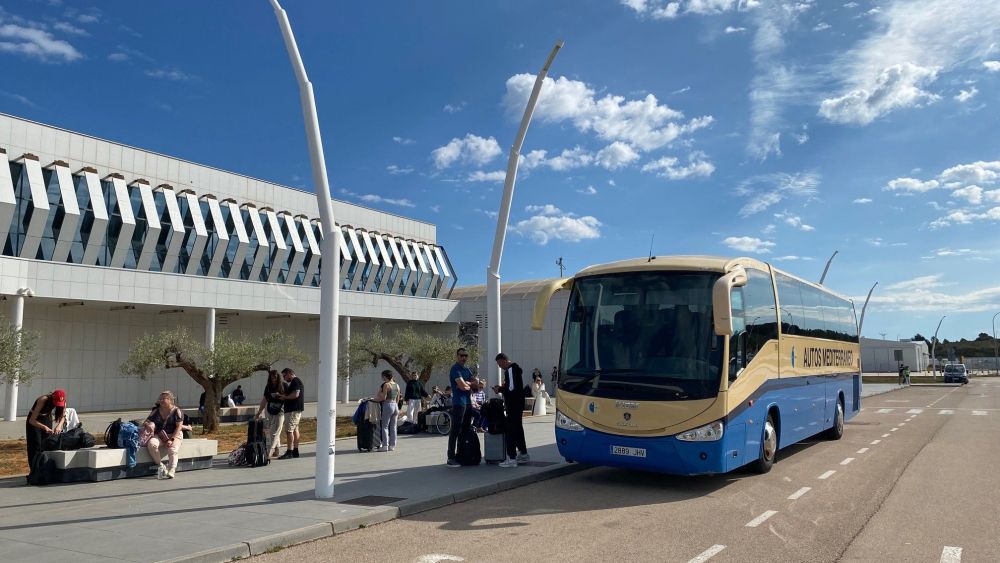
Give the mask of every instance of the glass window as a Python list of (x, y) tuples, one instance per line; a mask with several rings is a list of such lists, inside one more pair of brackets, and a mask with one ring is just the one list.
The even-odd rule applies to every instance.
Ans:
[(84, 176), (73, 176), (74, 186), (81, 216), (78, 229), (74, 235), (69, 254), (68, 261), (72, 263), (82, 263), (85, 248), (83, 243), (88, 240), (94, 225), (94, 215), (93, 208), (87, 181)]
[(798, 335), (802, 333), (803, 311), (801, 293), (801, 283), (785, 275), (778, 273), (776, 279), (781, 314), (782, 332), (789, 335)]
[(825, 323), (822, 311), (822, 301), (821, 292), (812, 286), (801, 284), (802, 312), (803, 317), (802, 324), (802, 335), (817, 338), (823, 338), (825, 331)]
[(25, 215), (29, 206), (30, 193), (27, 183), (26, 174), (22, 174), (23, 166), (10, 161), (9, 165), (15, 192), (15, 211), (9, 233), (3, 245), (3, 254), (9, 256), (18, 256), (24, 241), (25, 227)]

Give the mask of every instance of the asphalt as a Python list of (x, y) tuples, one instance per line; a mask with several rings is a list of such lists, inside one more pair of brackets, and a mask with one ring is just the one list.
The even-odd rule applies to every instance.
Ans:
[(593, 468), (477, 500), (436, 509), (328, 539), (297, 546), (260, 557), (261, 563), (325, 561), (384, 561), (429, 563), (436, 561), (741, 561), (881, 561), (1000, 561), (998, 463), (997, 432), (1000, 428), (1000, 380), (975, 380), (968, 386), (919, 386), (867, 397), (862, 413), (847, 424), (844, 438), (838, 441), (813, 440), (781, 451), (773, 470), (765, 476), (742, 472), (719, 476), (677, 477), (606, 468)]

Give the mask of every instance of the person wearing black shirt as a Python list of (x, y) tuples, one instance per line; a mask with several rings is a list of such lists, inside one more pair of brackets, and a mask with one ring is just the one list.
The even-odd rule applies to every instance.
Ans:
[(501, 353), (496, 356), (496, 362), (501, 371), (501, 384), (494, 387), (494, 391), (502, 395), (504, 399), (505, 409), (507, 459), (499, 464), (500, 468), (517, 467), (517, 463), (524, 463), (530, 460), (527, 450), (522, 421), (525, 399), (522, 369), (519, 365), (510, 361), (506, 354)]
[(304, 387), (302, 382), (291, 368), (285, 368), (281, 373), (286, 384), (285, 392), (278, 397), (284, 401), (284, 409), (285, 413), (284, 428), (287, 440), (287, 451), (279, 459), (299, 458), (299, 431), (298, 426), (304, 406)]
[(237, 406), (241, 406), (245, 400), (245, 396), (241, 386), (239, 384), (232, 394), (232, 398)]

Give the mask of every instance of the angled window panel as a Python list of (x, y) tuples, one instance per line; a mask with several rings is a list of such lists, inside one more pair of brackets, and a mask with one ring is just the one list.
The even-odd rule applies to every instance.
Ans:
[(269, 256), (271, 246), (265, 231), (261, 213), (256, 207), (250, 204), (244, 204), (243, 211), (246, 218), (247, 231), (250, 238), (247, 260), (249, 267), (248, 275), (243, 279), (258, 281), (265, 263)]
[(403, 242), (390, 236), (387, 241), (393, 257), (394, 262), (398, 267), (396, 274), (389, 282), (386, 292), (392, 294), (401, 294), (406, 279), (412, 271), (405, 259), (398, 243)]
[[(83, 246), (83, 255), (79, 262), (88, 265), (96, 264), (99, 255), (106, 246), (107, 234), (110, 219), (108, 203), (105, 199), (103, 189), (95, 168), (87, 167), (79, 172), (80, 184), (78, 192), (85, 191), (87, 196), (87, 204), (82, 209), (82, 222), (79, 230), (80, 240)], [(126, 240), (131, 238), (133, 230), (129, 229)], [(120, 237), (122, 229), (118, 229)], [(134, 219), (131, 224), (134, 228)], [(82, 202), (84, 197), (79, 197)]]
[(160, 221), (164, 228), (161, 234), (157, 252), (161, 255), (161, 267), (159, 271), (176, 274), (180, 255), (180, 251), (184, 244), (185, 234), (184, 221), (176, 194), (171, 185), (162, 184), (153, 191), (162, 197), (163, 205), (160, 216)]
[(349, 276), (355, 266), (356, 261), (350, 249), (349, 244), (350, 240), (346, 227), (338, 227), (340, 230), (339, 244), (341, 256), (340, 279), (340, 287), (343, 289), (350, 287)]
[(42, 171), (39, 160), (35, 155), (25, 154), (20, 161), (23, 167), (18, 187), (26, 200), (23, 211), (20, 215), (20, 231), (23, 235), (16, 255), (23, 258), (36, 258), (39, 250), (50, 209)]
[(303, 286), (313, 286), (319, 269), (320, 262), (322, 255), (321, 249), (314, 225), (305, 215), (298, 216), (304, 243), (307, 248), (305, 262), (304, 261), (305, 272), (302, 283)]
[(266, 265), (266, 281), (270, 283), (277, 283), (288, 254), (288, 248), (285, 242), (285, 238), (282, 232), (281, 226), (275, 211), (269, 208), (262, 209), (265, 220), (264, 226), (269, 241), (272, 245), (269, 260)]
[[(138, 194), (133, 208), (135, 213), (135, 229), (131, 243), (131, 247), (136, 263), (136, 270), (146, 271), (152, 269), (153, 259), (157, 258), (157, 265), (155, 269), (159, 270), (160, 263), (157, 254), (158, 245), (164, 230), (160, 220), (160, 215), (155, 196), (149, 183), (143, 180), (137, 180), (130, 185), (133, 194)], [(124, 244), (126, 239), (118, 238), (121, 242), (115, 247), (111, 266), (120, 267), (125, 263), (128, 245)], [(124, 181), (120, 176), (111, 175), (112, 183), (117, 195)]]
[(185, 190), (180, 193), (186, 203), (186, 210), (184, 214), (184, 222), (186, 233), (186, 239), (182, 249), (182, 254), (186, 255), (187, 260), (184, 261), (184, 273), (188, 275), (203, 274), (202, 261), (209, 238), (208, 232), (200, 201), (195, 193), (190, 190)]
[(433, 277), (427, 265), (421, 243), (410, 240), (410, 245), (421, 273), (418, 284), (414, 287), (414, 295), (420, 297), (425, 297)]
[(414, 255), (414, 250), (410, 247), (411, 241), (407, 240), (400, 240), (399, 242), (411, 270), (411, 274), (407, 280), (405, 285), (402, 289), (402, 295), (414, 295), (421, 281), (422, 269), (416, 262)]
[(50, 213), (49, 226), (54, 245), (53, 251), (48, 258), (55, 262), (67, 262), (69, 254), (80, 224), (80, 210), (76, 192), (76, 187), (70, 170), (67, 163), (63, 161), (54, 161), (51, 166), (50, 186), (49, 190), (51, 207), (56, 213)]
[(362, 276), (368, 265), (368, 261), (365, 256), (365, 250), (360, 241), (354, 228), (348, 227), (347, 231), (350, 241), (350, 245), (354, 252), (354, 256), (356, 260), (356, 265), (353, 269), (351, 276), (350, 290), (358, 290), (361, 286)]
[(293, 285), (300, 284), (300, 280), (303, 276), (302, 269), (306, 252), (301, 237), (297, 219), (287, 212), (284, 212), (279, 216), (283, 223), (283, 231), (287, 233), (286, 243), (289, 243), (289, 249), (290, 253), (287, 262), (287, 271), (282, 282)]
[(7, 154), (5, 150), (0, 147), (0, 251), (2, 251), (8, 236), (11, 232), (11, 228), (17, 205), (17, 202), (12, 179), (10, 166), (7, 159)]
[(205, 270), (205, 275), (209, 277), (218, 277), (229, 248), (229, 235), (227, 222), (224, 217), (222, 209), (216, 197), (210, 194), (200, 197), (201, 202), (207, 206), (208, 212), (206, 219), (206, 227), (209, 231), (209, 241), (210, 251), (205, 255), (209, 261), (208, 266)]
[(427, 297), (435, 297), (438, 293), (441, 279), (440, 271), (436, 263), (435, 257), (431, 246), (421, 242), (420, 246), (422, 253), (425, 257), (427, 266), (430, 268), (431, 274), (428, 282), (427, 289), (423, 294)]
[(443, 250), (440, 246), (433, 245), (431, 248), (434, 254), (440, 270), (441, 281), (438, 293), (432, 297), (441, 297), (444, 290), (453, 287), (456, 280), (451, 271), (449, 263)]
[(390, 282), (397, 273), (399, 268), (397, 264), (393, 261), (392, 256), (387, 248), (384, 236), (374, 232), (372, 235), (378, 247), (379, 253), (383, 267), (381, 274), (374, 289), (375, 293), (383, 293)]
[(361, 285), (362, 291), (370, 291), (384, 268), (379, 258), (378, 251), (373, 243), (371, 234), (366, 231), (361, 230), (359, 234), (363, 242), (369, 264), (367, 271)]
[(240, 279), (250, 246), (250, 239), (243, 216), (239, 207), (235, 200), (227, 199), (222, 203), (227, 212), (225, 224), (229, 233), (231, 233), (226, 259), (229, 267), (227, 277), (231, 279)]

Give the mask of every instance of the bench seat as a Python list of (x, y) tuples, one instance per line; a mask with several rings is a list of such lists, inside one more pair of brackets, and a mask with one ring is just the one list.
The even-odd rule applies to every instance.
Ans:
[[(257, 404), (232, 407), (219, 407), (219, 423), (228, 423), (245, 422), (252, 419), (256, 414), (258, 408)], [(184, 414), (188, 415), (193, 424), (201, 424), (203, 415), (196, 409), (184, 409)]]
[[(43, 454), (50, 463), (51, 481), (65, 483), (87, 481), (96, 482), (124, 478), (156, 475), (158, 464), (154, 462), (145, 447), (140, 447), (136, 453), (136, 465), (130, 469), (126, 465), (126, 453), (124, 449), (99, 447), (69, 451), (50, 451)], [(179, 453), (177, 471), (185, 471), (211, 468), (212, 458), (218, 454), (218, 441), (207, 439), (192, 439), (183, 440)], [(165, 448), (160, 447), (166, 460)]]

